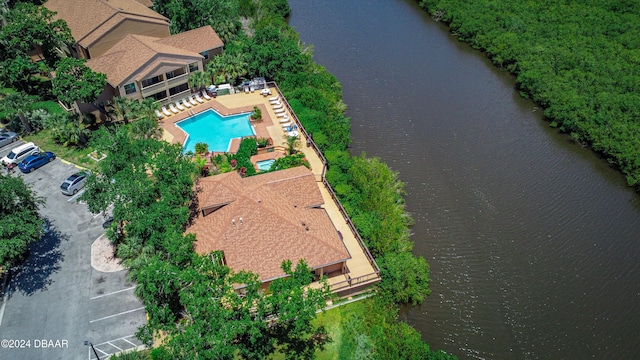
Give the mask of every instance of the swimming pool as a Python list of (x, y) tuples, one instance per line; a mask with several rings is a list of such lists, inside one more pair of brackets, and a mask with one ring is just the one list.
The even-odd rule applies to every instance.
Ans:
[(177, 126), (187, 133), (187, 137), (183, 149), (185, 152), (190, 151), (195, 152), (195, 144), (201, 142), (207, 143), (209, 151), (222, 152), (228, 151), (232, 139), (255, 135), (254, 131), (249, 121), (250, 113), (246, 113), (227, 116), (223, 116), (212, 109), (203, 112), (176, 123)]
[(256, 164), (259, 170), (262, 171), (268, 171), (271, 167), (272, 164), (275, 163), (275, 159), (269, 159), (267, 160), (257, 161)]

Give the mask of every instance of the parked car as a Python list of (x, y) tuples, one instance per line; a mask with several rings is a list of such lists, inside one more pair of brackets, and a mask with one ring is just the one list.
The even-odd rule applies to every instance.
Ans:
[(24, 159), (18, 166), (18, 167), (23, 173), (27, 173), (31, 172), (49, 162), (53, 161), (56, 157), (54, 153), (50, 152), (42, 152), (34, 155), (31, 155)]
[(15, 166), (28, 156), (33, 155), (39, 153), (40, 150), (38, 146), (31, 142), (24, 144), (19, 146), (13, 149), (4, 157), (0, 161), (5, 165), (11, 165)]
[(12, 132), (4, 132), (0, 133), (0, 147), (3, 147), (18, 140), (18, 136), (16, 133)]
[(84, 187), (87, 178), (87, 174), (83, 172), (79, 172), (72, 175), (67, 178), (60, 186), (62, 194), (67, 195), (73, 195), (77, 193), (81, 189)]

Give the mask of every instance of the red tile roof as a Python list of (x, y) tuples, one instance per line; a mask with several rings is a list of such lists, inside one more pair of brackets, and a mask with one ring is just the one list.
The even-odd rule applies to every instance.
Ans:
[[(235, 172), (200, 179), (196, 187), (199, 213), (186, 232), (197, 234), (196, 251), (203, 254), (216, 250), (223, 250), (228, 265), (235, 271), (247, 270), (259, 274), (261, 281), (267, 281), (284, 275), (280, 267), (283, 260), (291, 260), (294, 264), (301, 259), (305, 259), (311, 268), (317, 268), (349, 259), (350, 255), (325, 210), (321, 207), (323, 199), (312, 172), (303, 166), (246, 178), (242, 178)], [(202, 211), (213, 211), (203, 217)]]
[[(106, 73), (107, 80), (114, 88), (123, 85), (125, 81), (129, 82), (143, 79), (148, 72), (157, 68), (161, 67), (165, 64), (171, 65), (169, 70), (176, 68), (180, 65), (185, 65), (202, 59), (202, 55), (182, 48), (163, 44), (158, 41), (163, 39), (131, 34), (125, 37), (105, 53), (99, 57), (88, 60), (86, 65), (96, 72)], [(130, 76), (139, 73), (134, 79), (130, 79)]]
[(125, 18), (129, 18), (141, 20), (148, 22), (162, 24), (168, 26), (169, 20), (146, 6), (134, 0), (49, 0), (43, 5), (53, 11), (57, 12), (56, 18), (63, 18), (67, 23), (75, 40), (84, 47), (86, 47), (98, 38), (104, 35)]
[(171, 46), (198, 53), (211, 49), (222, 48), (224, 44), (212, 27), (207, 25), (202, 27), (177, 34), (157, 40), (158, 43)]

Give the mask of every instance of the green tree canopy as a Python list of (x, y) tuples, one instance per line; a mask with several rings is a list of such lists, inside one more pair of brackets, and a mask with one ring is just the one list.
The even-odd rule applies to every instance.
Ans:
[(51, 68), (60, 59), (60, 55), (66, 50), (66, 46), (74, 42), (71, 33), (65, 21), (60, 19), (54, 20), (55, 13), (43, 6), (37, 6), (31, 3), (18, 3), (15, 7), (2, 14), (6, 22), (0, 32), (0, 56), (2, 60), (24, 56), (37, 46), (42, 50), (45, 56), (45, 61)]
[(182, 1), (164, 0), (157, 0), (153, 2), (153, 9), (171, 20), (170, 27), (171, 32), (174, 34), (208, 25), (212, 26), (224, 42), (228, 41), (232, 37), (236, 34), (240, 27), (238, 19), (238, 1), (228, 0), (186, 0)]
[(13, 92), (8, 94), (4, 94), (0, 100), (0, 111), (4, 112), (8, 116), (17, 116), (20, 120), (23, 132), (29, 133), (33, 130), (26, 116), (27, 113), (31, 106), (35, 101), (37, 97), (20, 92)]
[[(312, 279), (309, 267), (302, 261), (293, 270), (290, 262), (284, 262), (283, 268), (289, 276), (272, 282), (268, 296), (261, 291), (257, 275), (243, 272), (235, 273), (221, 263), (222, 254), (213, 253), (208, 256), (194, 256), (192, 263), (177, 274), (178, 269), (160, 269), (153, 266), (144, 269), (141, 278), (145, 280), (137, 288), (144, 288), (144, 299), (151, 303), (148, 324), (140, 330), (139, 337), (149, 342), (154, 331), (161, 329), (166, 332), (166, 339), (162, 347), (154, 351), (155, 358), (208, 359), (234, 359), (239, 356), (245, 359), (263, 359), (279, 348), (288, 359), (304, 359), (313, 357), (313, 353), (329, 341), (323, 328), (316, 327), (312, 323), (317, 311), (325, 306), (325, 301), (329, 293), (327, 285), (318, 289), (307, 288)], [(180, 299), (179, 313), (167, 314), (167, 307), (158, 302), (158, 298), (171, 302)], [(168, 297), (165, 293), (166, 289), (175, 289), (179, 287), (176, 294)], [(242, 286), (242, 291), (236, 291), (238, 286)]]
[(21, 177), (16, 177), (0, 174), (0, 240), (0, 270), (6, 270), (18, 261), (27, 253), (28, 247), (31, 243), (38, 241), (43, 236), (43, 220), (38, 213), (38, 206), (44, 203), (44, 200), (34, 195), (33, 191), (24, 182)]
[(52, 81), (53, 93), (59, 100), (67, 104), (71, 104), (77, 100), (86, 103), (94, 102), (104, 89), (106, 82), (106, 74), (93, 72), (90, 68), (85, 65), (86, 59), (64, 58), (57, 65), (56, 75)]

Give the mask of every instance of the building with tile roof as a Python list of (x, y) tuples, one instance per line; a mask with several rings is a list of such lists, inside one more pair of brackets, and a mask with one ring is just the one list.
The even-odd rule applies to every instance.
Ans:
[(345, 277), (348, 270), (345, 262), (352, 257), (323, 206), (324, 201), (312, 172), (304, 166), (243, 178), (236, 171), (200, 179), (196, 186), (198, 214), (187, 229), (187, 233), (196, 234), (196, 251), (202, 255), (221, 249), (226, 264), (235, 271), (247, 270), (258, 274), (265, 287), (274, 279), (286, 276), (280, 267), (283, 260), (291, 260), (294, 265), (302, 258), (314, 270), (318, 278), (323, 275), (330, 277), (339, 276)]
[[(212, 57), (221, 53), (224, 45), (220, 38), (210, 26), (206, 26), (171, 36), (169, 30), (169, 20), (149, 8), (151, 1), (133, 0), (49, 0), (43, 6), (57, 13), (55, 17), (63, 19), (67, 22), (75, 41), (70, 50), (73, 57), (89, 59), (87, 65), (94, 71), (106, 74), (107, 84), (95, 103), (106, 103), (116, 96), (141, 100), (145, 98), (152, 98), (164, 104), (182, 99), (191, 93), (188, 78), (189, 74), (195, 71), (203, 71), (205, 66)], [(97, 110), (93, 104), (73, 104), (82, 113)], [(103, 113), (95, 114), (104, 117)]]
[(43, 6), (57, 13), (56, 18), (64, 19), (69, 27), (75, 42), (71, 49), (73, 57), (92, 59), (101, 55), (129, 34), (135, 34), (160, 38), (169, 36), (169, 20), (137, 1), (133, 0), (48, 0)]
[(189, 74), (195, 71), (203, 71), (206, 64), (211, 57), (222, 52), (223, 43), (210, 26), (206, 26), (164, 38), (159, 38), (129, 34), (99, 57), (87, 61), (86, 65), (94, 71), (107, 74), (107, 88), (101, 97), (108, 100), (114, 96), (127, 97), (137, 99), (152, 98), (163, 103), (179, 100), (190, 94), (188, 79)]

